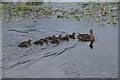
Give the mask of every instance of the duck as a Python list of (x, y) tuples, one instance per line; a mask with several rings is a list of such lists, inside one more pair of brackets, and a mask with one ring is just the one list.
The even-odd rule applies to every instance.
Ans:
[(26, 48), (31, 44), (32, 40), (29, 39), (28, 41), (24, 41), (19, 44), (18, 46), (21, 47), (26, 47)]
[(63, 36), (61, 35), (59, 35), (58, 39), (61, 40), (63, 40)]
[(58, 38), (54, 35), (51, 37), (54, 39)]
[(44, 41), (44, 39), (41, 39), (36, 41), (35, 40), (34, 44), (38, 44), (43, 45)]
[(48, 40), (52, 40), (54, 38), (52, 37), (48, 37), (47, 36)]
[(47, 37), (43, 39), (43, 42), (47, 44), (48, 44), (48, 38)]
[(93, 34), (93, 30), (92, 29), (88, 32), (91, 34), (78, 34), (77, 37), (80, 41), (94, 41), (95, 40), (95, 36)]
[(63, 37), (63, 40), (67, 40), (68, 42), (69, 38), (69, 35), (65, 35), (67, 36)]
[(56, 38), (56, 36), (54, 34), (52, 37), (48, 37), (47, 36), (48, 40), (52, 40)]
[(69, 35), (69, 38), (75, 39), (76, 37), (76, 33), (74, 32), (71, 34), (73, 35)]
[(56, 38), (57, 39), (54, 39), (50, 42), (53, 44), (59, 44), (60, 40)]

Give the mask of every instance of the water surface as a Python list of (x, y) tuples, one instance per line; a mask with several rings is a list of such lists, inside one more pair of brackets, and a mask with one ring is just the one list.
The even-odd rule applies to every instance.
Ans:
[[(2, 45), (3, 51), (2, 49), (3, 65), (3, 77), (6, 78), (114, 78), (118, 77), (118, 29), (115, 25), (109, 24), (101, 25), (101, 23), (91, 23), (95, 25), (91, 26), (90, 27), (90, 23), (86, 22), (82, 21), (71, 20), (57, 19), (53, 17), (49, 18), (51, 19), (41, 19), (36, 21), (26, 22), (19, 22), (15, 21), (12, 23), (16, 25), (10, 25), (8, 24), (13, 22), (3, 22), (2, 35), (3, 39), (2, 41)], [(48, 44), (42, 46), (33, 44), (27, 48), (21, 48), (17, 46), (20, 42), (26, 40), (30, 39), (33, 41), (49, 36), (56, 35), (56, 36), (61, 35), (71, 34), (72, 32), (81, 33), (89, 33), (89, 29), (93, 29), (96, 40), (93, 44), (93, 48), (91, 50), (90, 46), (89, 48), (90, 42), (81, 42), (80, 43), (78, 39), (72, 40), (72, 39), (67, 42), (65, 41), (61, 41), (59, 45)], [(21, 24), (16, 24), (16, 23), (20, 23)]]

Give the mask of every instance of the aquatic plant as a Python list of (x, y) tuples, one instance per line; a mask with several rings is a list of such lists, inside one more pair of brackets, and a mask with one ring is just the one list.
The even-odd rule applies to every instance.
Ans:
[[(104, 20), (104, 24), (108, 24), (109, 19), (111, 21), (110, 24), (115, 24), (119, 23), (117, 21), (118, 16), (116, 14), (118, 13), (118, 9), (117, 5), (119, 4), (115, 3), (98, 3), (100, 2), (96, 3), (91, 2), (87, 3), (83, 3), (77, 4), (83, 8), (81, 9), (80, 7), (80, 9), (72, 7), (71, 6), (70, 10), (66, 10), (61, 8), (54, 8), (53, 6), (49, 5), (44, 5), (44, 3), (35, 3), (29, 2), (31, 3), (23, 3), (19, 5), (13, 5), (10, 3), (2, 3), (2, 6), (0, 6), (0, 9), (2, 9), (2, 21), (17, 20), (15, 19), (24, 20), (29, 18), (34, 19), (41, 19), (46, 18), (50, 19), (51, 16), (53, 16), (59, 19), (59, 18), (66, 19), (64, 18), (69, 19), (73, 19), (73, 18), (77, 20), (78, 21), (85, 20), (89, 22), (90, 22), (93, 18), (94, 22), (96, 21), (94, 19), (99, 20), (99, 22), (103, 20)], [(90, 18), (91, 20), (89, 20)]]

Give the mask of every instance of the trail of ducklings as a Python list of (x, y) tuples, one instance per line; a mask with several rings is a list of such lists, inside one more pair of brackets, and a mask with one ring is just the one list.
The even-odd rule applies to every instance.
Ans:
[[(92, 29), (88, 32), (91, 34), (80, 34), (80, 32), (77, 36), (75, 32), (71, 33), (73, 34), (62, 36), (63, 35), (59, 35), (57, 38), (54, 34), (52, 37), (46, 37), (39, 40), (37, 40), (34, 42), (33, 43), (37, 45), (41, 45), (41, 46), (45, 44), (48, 44), (50, 42), (52, 44), (57, 44), (57, 46), (60, 42), (61, 41), (67, 41), (68, 43), (69, 39), (76, 39), (76, 38), (80, 41), (88, 41), (92, 42), (96, 39), (95, 38), (93, 34), (93, 30)], [(26, 48), (31, 45), (32, 41), (33, 40), (27, 40), (29, 41), (24, 41), (19, 44), (18, 46), (21, 47), (26, 47)]]
[[(37, 45), (35, 46), (41, 46), (41, 48), (33, 53), (37, 53), (43, 51), (44, 53), (45, 54), (41, 57), (40, 58), (48, 57), (53, 56), (57, 56), (68, 50), (69, 50), (77, 46), (78, 44), (78, 42), (84, 42), (90, 42), (89, 48), (90, 46), (91, 50), (93, 48), (93, 44), (95, 40), (95, 36), (93, 34), (93, 30), (92, 29), (88, 32), (91, 34), (82, 34), (78, 33), (77, 35), (74, 31), (72, 34), (63, 36), (61, 35), (58, 36), (58, 37), (54, 35), (50, 37), (51, 36), (43, 38), (39, 40), (37, 40), (33, 42), (32, 41), (32, 40), (25, 41), (21, 42), (18, 46), (20, 47), (24, 47), (27, 48), (33, 45), (32, 44), (32, 43), (36, 45), (33, 46)], [(54, 50), (56, 51), (51, 51), (51, 47), (49, 45), (51, 44), (55, 45), (53, 46), (56, 50), (57, 46), (61, 46), (65, 41), (67, 45), (67, 42), (69, 44), (70, 39), (74, 40), (79, 39), (77, 40), (79, 41), (77, 42), (73, 41), (75, 42), (72, 46), (68, 46), (59, 51), (57, 50), (58, 51)], [(23, 57), (29, 54), (30, 53), (26, 54), (25, 54), (17, 58), (18, 59)], [(48, 45), (48, 47), (43, 47), (45, 44), (47, 46)], [(48, 48), (48, 52), (47, 50)]]

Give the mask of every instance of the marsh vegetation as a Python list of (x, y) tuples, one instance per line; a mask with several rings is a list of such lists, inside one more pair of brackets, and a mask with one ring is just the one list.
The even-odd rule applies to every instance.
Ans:
[[(117, 18), (118, 14), (117, 15), (118, 11), (118, 3), (95, 3), (91, 2), (87, 3), (77, 3), (77, 7), (76, 8), (70, 7), (68, 9), (62, 8), (64, 7), (58, 8), (61, 6), (55, 6), (49, 5), (49, 3), (41, 3), (43, 2), (37, 3), (28, 2), (26, 3), (19, 3), (19, 5), (8, 4), (2, 3), (2, 6), (0, 7), (2, 10), (2, 21), (19, 20), (23, 20), (28, 19), (26, 20), (30, 19), (28, 20), (48, 18), (49, 19), (53, 16), (57, 18), (70, 19), (74, 19), (78, 21), (84, 20), (88, 22), (93, 22), (97, 23), (101, 22), (103, 24), (112, 24), (116, 25), (118, 22), (118, 16)], [(44, 5), (44, 4), (48, 4), (48, 5)], [(55, 4), (54, 2), (53, 4)], [(82, 8), (79, 8), (80, 7)]]

